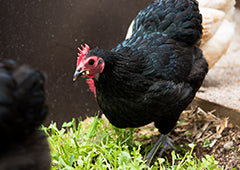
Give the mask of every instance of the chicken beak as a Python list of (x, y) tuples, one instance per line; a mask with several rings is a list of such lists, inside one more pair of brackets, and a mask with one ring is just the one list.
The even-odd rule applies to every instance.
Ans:
[(88, 73), (89, 75), (89, 71), (86, 70), (82, 71), (78, 71), (76, 70), (73, 77), (73, 81), (76, 81), (79, 76), (82, 77), (87, 75)]

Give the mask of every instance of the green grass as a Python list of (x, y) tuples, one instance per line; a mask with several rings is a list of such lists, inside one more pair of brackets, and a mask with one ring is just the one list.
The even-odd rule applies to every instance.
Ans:
[(192, 148), (191, 152), (188, 152), (183, 156), (172, 151), (172, 160), (168, 160), (165, 158), (158, 158), (151, 166), (147, 166), (144, 160), (144, 155), (149, 151), (150, 147), (146, 148), (142, 148), (141, 142), (137, 142), (134, 133), (135, 129), (120, 129), (113, 126), (106, 121), (107, 120), (100, 119), (96, 116), (88, 123), (84, 123), (80, 120), (78, 124), (74, 118), (71, 122), (63, 124), (61, 129), (56, 128), (56, 123), (51, 123), (49, 127), (42, 127), (42, 128), (48, 136), (48, 140), (51, 148), (52, 162), (51, 170), (64, 170), (83, 169), (87, 170), (91, 169), (108, 170), (114, 169), (125, 170), (139, 170), (143, 169), (154, 170), (160, 169), (167, 170), (183, 170), (187, 169), (192, 170), (199, 170), (204, 169), (213, 170), (217, 169), (217, 163), (212, 156), (207, 155), (200, 160), (196, 158), (192, 152), (193, 152), (194, 145), (190, 145)]

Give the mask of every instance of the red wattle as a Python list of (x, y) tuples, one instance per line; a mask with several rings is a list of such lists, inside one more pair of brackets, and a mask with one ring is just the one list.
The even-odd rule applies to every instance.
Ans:
[(89, 86), (89, 88), (91, 91), (92, 92), (93, 92), (96, 97), (96, 88), (94, 82), (95, 81), (91, 78), (89, 79), (86, 80), (86, 81)]

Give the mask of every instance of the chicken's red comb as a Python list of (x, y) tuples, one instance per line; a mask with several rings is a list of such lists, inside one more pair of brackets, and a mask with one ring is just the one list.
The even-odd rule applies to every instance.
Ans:
[(85, 55), (87, 55), (88, 52), (90, 48), (86, 43), (84, 48), (83, 44), (82, 46), (81, 44), (82, 50), (78, 47), (78, 49), (80, 53), (78, 53), (78, 57), (77, 64), (78, 66), (80, 62)]

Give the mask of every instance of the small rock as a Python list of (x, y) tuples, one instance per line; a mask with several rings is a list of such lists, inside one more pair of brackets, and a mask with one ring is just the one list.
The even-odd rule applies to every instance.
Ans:
[(232, 148), (233, 144), (233, 142), (231, 141), (226, 143), (225, 143), (223, 147), (225, 148), (223, 149), (230, 150)]

